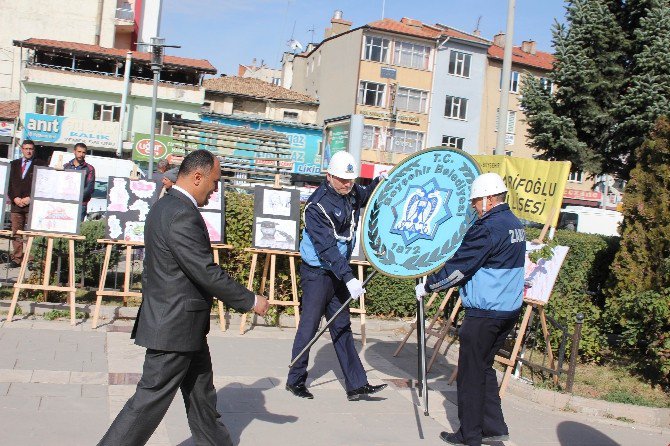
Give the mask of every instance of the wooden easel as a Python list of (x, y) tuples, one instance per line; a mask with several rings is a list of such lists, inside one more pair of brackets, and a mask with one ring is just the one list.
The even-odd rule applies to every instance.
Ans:
[[(75, 306), (75, 297), (76, 293), (75, 284), (75, 261), (74, 240), (85, 240), (84, 236), (65, 234), (60, 234), (31, 231), (17, 231), (17, 235), (27, 236), (27, 242), (17, 281), (14, 285), (14, 292), (6, 320), (7, 324), (11, 323), (20, 292), (26, 289), (44, 291), (45, 301), (49, 291), (68, 292), (68, 300), (70, 307), (70, 322), (73, 327), (76, 323)], [(53, 254), (54, 239), (64, 239), (68, 241), (68, 247), (69, 253), (68, 260), (68, 286), (50, 285), (49, 282), (51, 274), (51, 262)], [(45, 265), (42, 284), (34, 284), (24, 283), (24, 278), (30, 256), (31, 249), (35, 237), (41, 237), (46, 238), (47, 243), (44, 266)]]
[[(296, 251), (290, 251), (250, 248), (246, 248), (245, 251), (252, 253), (252, 261), (247, 288), (253, 291), (253, 284), (258, 258), (261, 254), (265, 255), (264, 267), (260, 285), (259, 294), (263, 295), (264, 293), (267, 281), (269, 281), (269, 288), (268, 301), (270, 305), (289, 306), (294, 306), (294, 312), (296, 330), (299, 323), (299, 306), (296, 275), (295, 258), (300, 256), (300, 253)], [(292, 301), (275, 300), (276, 256), (288, 256), (290, 271), (290, 275), (292, 290)], [(247, 313), (242, 315), (240, 325), (240, 334), (244, 334), (246, 327)]]
[[(426, 370), (429, 371), (437, 356), (444, 339), (447, 335), (455, 320), (455, 317), (460, 307), (460, 299), (458, 299), (448, 319), (438, 328), (434, 328), (448, 302), (451, 298), (455, 288), (450, 288), (443, 298), (438, 309), (431, 319), (428, 325), (425, 329), (426, 337), (434, 336), (438, 339), (433, 349), (434, 351)], [(417, 321), (413, 322), (409, 331), (399, 345), (393, 355), (395, 357), (399, 354), (406, 343), (414, 331), (417, 327)], [(426, 304), (426, 309), (431, 308), (440, 293), (433, 293)]]
[[(214, 261), (216, 264), (220, 264), (219, 250), (232, 250), (234, 246), (226, 244), (214, 243), (210, 246), (212, 246)], [(218, 310), (220, 326), (221, 331), (226, 331), (226, 325), (225, 316), (229, 314), (222, 301), (217, 299), (218, 305)]]
[[(366, 333), (365, 328), (366, 318), (365, 299), (365, 294), (362, 294), (359, 298), (359, 308), (350, 308), (350, 313), (360, 314), (361, 337), (363, 345), (366, 345)], [(365, 279), (364, 274), (364, 266), (370, 266), (370, 263), (364, 260), (354, 260), (349, 263), (357, 266), (359, 279), (362, 283)]]
[[(132, 259), (132, 250), (144, 246), (143, 242), (107, 239), (97, 239), (98, 243), (106, 246), (104, 259), (99, 283), (99, 287), (96, 293), (96, 302), (92, 324), (93, 329), (97, 328), (98, 324), (99, 312), (103, 296), (121, 297), (123, 300), (123, 306), (127, 306), (127, 297), (141, 297), (143, 293), (135, 291), (130, 291), (130, 282)], [(125, 247), (125, 262), (123, 287), (123, 291), (105, 291), (105, 286), (112, 250), (116, 246)]]

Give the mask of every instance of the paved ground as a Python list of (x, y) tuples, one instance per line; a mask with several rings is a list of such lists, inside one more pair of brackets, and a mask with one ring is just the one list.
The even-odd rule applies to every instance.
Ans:
[[(360, 352), (372, 384), (386, 382), (391, 386), (370, 401), (347, 402), (334, 353), (326, 338), (314, 346), (309, 386), (315, 395), (315, 400), (300, 400), (283, 390), (294, 329), (257, 327), (241, 336), (234, 329), (224, 333), (214, 330), (209, 338), (218, 393), (218, 407), (236, 442), (243, 445), (413, 445), (444, 444), (438, 439), (439, 431), (457, 428), (456, 388), (445, 384), (451, 369), (444, 361), (436, 365), (429, 377), (429, 416), (424, 416), (416, 391), (403, 384), (416, 374), (416, 348), (409, 343), (398, 359), (391, 357), (399, 337), (389, 332), (368, 332), (368, 345)], [(0, 327), (0, 418), (3, 428), (0, 445), (58, 445), (71, 446), (95, 445), (131, 393), (140, 375), (144, 349), (134, 346), (129, 338), (129, 322), (119, 321), (91, 331), (90, 320), (71, 328), (66, 321), (16, 320)], [(508, 395), (503, 403), (512, 437), (504, 446), (546, 445), (577, 446), (667, 446), (670, 442), (670, 432), (569, 413), (549, 411), (539, 405)], [(151, 441), (151, 445), (192, 445), (181, 398), (177, 397)]]

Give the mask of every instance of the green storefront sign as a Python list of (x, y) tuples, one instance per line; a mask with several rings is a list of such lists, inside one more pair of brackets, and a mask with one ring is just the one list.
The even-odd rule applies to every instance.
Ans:
[[(154, 161), (158, 161), (164, 159), (171, 161), (172, 156), (185, 156), (184, 148), (175, 147), (175, 142), (171, 136), (156, 135), (154, 145)], [(132, 159), (135, 161), (148, 161), (149, 159), (150, 134), (136, 133), (133, 140), (133, 144)]]

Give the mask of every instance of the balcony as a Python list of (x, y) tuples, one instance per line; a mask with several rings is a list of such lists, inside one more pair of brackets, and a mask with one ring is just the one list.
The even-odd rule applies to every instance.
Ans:
[(126, 5), (126, 6), (116, 9), (115, 20), (115, 24), (117, 32), (126, 32), (130, 33), (134, 31), (135, 25), (135, 14), (130, 5)]

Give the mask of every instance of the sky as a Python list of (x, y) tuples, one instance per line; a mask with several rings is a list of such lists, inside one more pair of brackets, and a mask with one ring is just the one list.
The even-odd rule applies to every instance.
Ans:
[[(399, 20), (403, 17), (417, 19), (429, 24), (439, 23), (468, 32), (475, 30), (478, 22), (483, 37), (490, 39), (497, 33), (505, 30), (507, 17), (507, 1), (502, 0), (164, 0), (159, 34), (165, 37), (167, 44), (180, 45), (180, 49), (168, 48), (166, 54), (184, 57), (207, 59), (218, 69), (218, 74), (236, 75), (238, 64), (250, 64), (255, 57), (259, 65), (263, 61), (270, 67), (279, 68), (282, 53), (289, 50), (287, 43), (292, 37), (305, 46), (311, 41), (320, 42), (335, 10), (342, 10), (344, 19), (352, 22), (354, 28), (382, 18), (382, 6), (384, 17)], [(551, 29), (555, 21), (564, 22), (565, 4), (564, 0), (516, 0), (514, 35), (514, 44), (519, 45), (524, 40), (536, 40), (539, 50), (551, 52)]]

